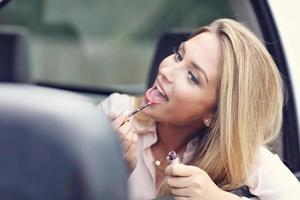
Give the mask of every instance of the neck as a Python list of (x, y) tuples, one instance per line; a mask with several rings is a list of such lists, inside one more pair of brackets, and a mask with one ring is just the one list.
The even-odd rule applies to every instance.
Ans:
[(176, 126), (168, 124), (161, 123), (157, 123), (157, 132), (158, 140), (157, 145), (166, 152), (174, 151), (179, 152), (180, 152), (185, 149), (187, 143), (196, 136), (198, 128), (193, 128), (190, 126)]

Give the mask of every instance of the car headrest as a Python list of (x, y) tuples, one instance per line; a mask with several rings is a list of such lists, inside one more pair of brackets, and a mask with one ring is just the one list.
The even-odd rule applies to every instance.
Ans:
[(24, 27), (18, 26), (7, 25), (7, 26), (2, 25), (0, 31), (0, 82), (21, 83), (29, 83), (30, 81), (29, 70), (30, 66), (29, 57), (29, 52), (28, 33)]
[(294, 173), (297, 179), (300, 181), (300, 171), (295, 173)]
[(158, 71), (159, 65), (163, 59), (172, 54), (174, 49), (174, 48), (178, 48), (181, 43), (185, 41), (186, 41), (190, 34), (189, 32), (168, 32), (166, 33), (162, 34), (157, 43), (155, 52), (152, 61), (149, 72), (147, 86), (148, 88), (152, 86), (155, 80)]
[(122, 157), (119, 142), (104, 114), (97, 110), (95, 106), (83, 97), (67, 92), (33, 86), (24, 85), (0, 84), (0, 91), (0, 199), (17, 200), (85, 200), (108, 199), (127, 199), (127, 169)]
[(0, 9), (4, 7), (9, 1), (12, 1), (10, 0), (0, 0)]

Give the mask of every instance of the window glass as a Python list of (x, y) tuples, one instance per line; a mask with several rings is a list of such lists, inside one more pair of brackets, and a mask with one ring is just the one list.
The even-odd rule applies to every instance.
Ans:
[(67, 85), (106, 88), (132, 88), (138, 90), (144, 90), (149, 68), (157, 40), (162, 33), (172, 30), (186, 30), (190, 31), (199, 26), (207, 24), (216, 18), (232, 16), (226, 0), (204, 0), (200, 1), (194, 0), (153, 0), (149, 1), (133, 0), (55, 0), (13, 0), (0, 14), (0, 21), (2, 28), (6, 24), (22, 26), (29, 34), (30, 75), (33, 82), (46, 82)]

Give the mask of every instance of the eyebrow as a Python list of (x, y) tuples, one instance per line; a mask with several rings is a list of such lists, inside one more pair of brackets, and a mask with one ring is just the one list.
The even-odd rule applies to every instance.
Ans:
[[(206, 73), (204, 69), (199, 65), (193, 61), (191, 61), (191, 63), (193, 66), (194, 67), (200, 71), (204, 76), (206, 80), (207, 83), (209, 83), (209, 81)], [(179, 49), (183, 49), (182, 50), (185, 54), (185, 44), (183, 41), (179, 47)]]

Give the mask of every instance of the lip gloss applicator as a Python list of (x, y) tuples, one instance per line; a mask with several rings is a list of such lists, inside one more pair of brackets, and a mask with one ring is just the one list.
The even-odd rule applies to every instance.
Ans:
[(145, 108), (151, 105), (152, 104), (154, 104), (152, 102), (148, 102), (146, 103), (140, 107), (128, 114), (128, 115), (127, 119), (123, 122), (121, 123), (120, 128), (122, 126), (127, 122), (128, 122), (130, 117), (136, 114)]

